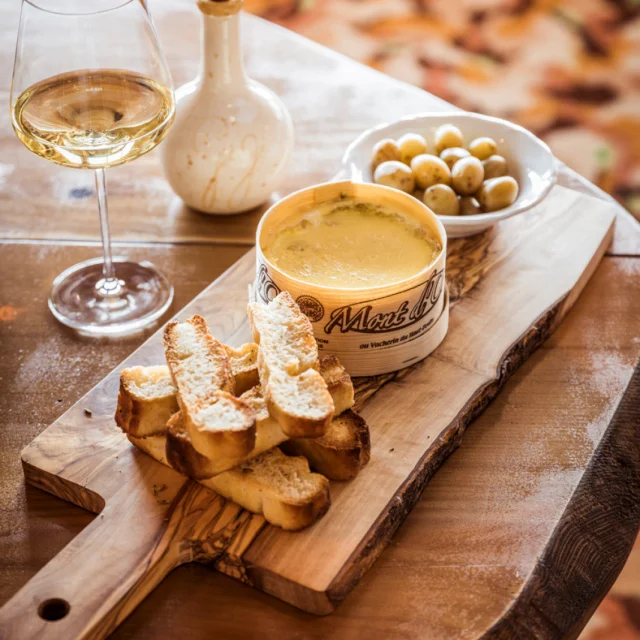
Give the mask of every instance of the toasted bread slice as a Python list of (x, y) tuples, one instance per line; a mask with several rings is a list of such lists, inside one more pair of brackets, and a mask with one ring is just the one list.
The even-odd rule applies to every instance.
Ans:
[(260, 394), (259, 386), (244, 393), (241, 399), (254, 409), (256, 417), (256, 439), (255, 446), (249, 454), (237, 457), (221, 456), (209, 458), (199, 453), (193, 446), (180, 412), (171, 417), (166, 426), (167, 444), (167, 456), (171, 465), (186, 475), (198, 480), (212, 477), (229, 470), (245, 461), (258, 455), (276, 446), (287, 439), (277, 422), (269, 416), (264, 400)]
[(205, 481), (206, 485), (252, 512), (262, 514), (268, 522), (293, 531), (304, 528), (326, 513), (331, 503), (329, 481), (322, 475), (311, 472), (306, 458), (300, 456), (288, 457), (275, 447), (227, 472)]
[[(164, 364), (150, 367), (132, 367), (121, 372), (116, 421), (123, 431), (135, 437), (144, 437), (158, 433), (164, 433), (168, 419), (180, 409), (174, 396), (175, 390), (168, 367)], [(334, 416), (340, 414), (353, 406), (354, 400), (354, 391), (352, 382), (348, 374), (335, 356), (321, 356), (319, 360), (319, 370), (327, 385), (335, 406)], [(236, 394), (243, 394), (259, 384), (257, 365), (258, 346), (254, 343), (248, 343), (237, 349), (225, 346), (230, 362)], [(260, 429), (257, 422), (255, 449), (262, 451), (267, 449), (259, 447)]]
[(302, 455), (306, 457), (314, 470), (324, 475), (330, 480), (343, 481), (355, 477), (363, 466), (369, 462), (370, 456), (370, 438), (368, 426), (360, 416), (349, 410), (334, 418), (330, 424), (325, 434), (318, 438), (307, 438), (284, 441), (279, 447), (289, 455)]
[(324, 355), (319, 358), (319, 371), (326, 384), (335, 405), (334, 418), (354, 405), (354, 388), (351, 378), (336, 356), (330, 355)]
[[(232, 458), (226, 457), (207, 458), (195, 450), (185, 429), (180, 412), (173, 416), (167, 424), (167, 455), (172, 465), (184, 473), (196, 479), (208, 478), (228, 470), (286, 441), (288, 438), (279, 425), (269, 414), (259, 385), (242, 394), (241, 399), (254, 409), (256, 417), (256, 442), (253, 450), (245, 456)], [(352, 467), (359, 455), (354, 448), (361, 447), (362, 439), (354, 432), (352, 442), (356, 443), (350, 449), (337, 434), (344, 432), (343, 421), (338, 421), (335, 427), (332, 423), (338, 420), (339, 416), (331, 422), (323, 437), (316, 458), (320, 458), (326, 448), (328, 457), (334, 443), (338, 451), (333, 457), (345, 459), (336, 464), (336, 471), (327, 477), (331, 479), (344, 479), (347, 466), (351, 471), (351, 476), (358, 472)], [(353, 393), (349, 394), (350, 380), (343, 380), (339, 383), (332, 384), (332, 388), (336, 396), (336, 410), (350, 414), (348, 410), (352, 404)], [(314, 448), (311, 443), (306, 449), (313, 452)], [(316, 439), (304, 439), (314, 443)], [(331, 468), (325, 464), (326, 469)]]
[(250, 389), (259, 384), (259, 378), (257, 366), (258, 350), (258, 345), (254, 343), (247, 343), (236, 349), (225, 345), (234, 379), (235, 391), (235, 396), (240, 396)]
[(177, 392), (178, 403), (193, 445), (197, 451), (208, 458), (224, 457), (239, 457), (247, 454), (254, 448), (256, 435), (255, 413), (253, 409), (233, 395), (235, 388), (229, 357), (224, 345), (210, 335), (204, 318), (195, 315), (184, 323), (170, 322), (165, 329), (164, 338), (166, 360)]
[[(167, 367), (137, 367), (127, 370), (120, 376), (128, 380), (133, 378), (139, 386), (157, 377), (157, 387), (149, 384), (145, 389), (146, 417), (140, 424), (145, 428), (137, 434), (128, 430), (125, 423), (118, 417), (133, 415), (130, 408), (134, 401), (129, 393), (122, 392), (118, 399), (117, 420), (120, 427), (130, 435), (137, 437), (167, 433), (167, 454), (175, 468), (196, 479), (207, 478), (231, 469), (242, 462), (284, 442), (287, 438), (280, 426), (269, 414), (259, 385), (242, 394), (241, 399), (254, 410), (256, 418), (256, 441), (251, 453), (241, 456), (219, 456), (208, 458), (194, 449), (190, 439), (185, 434), (184, 423), (176, 399), (171, 406), (175, 412), (168, 416), (164, 405), (167, 385), (175, 392)], [(347, 373), (334, 356), (320, 359), (321, 374), (326, 377), (334, 401), (336, 413), (342, 414), (353, 406), (353, 386)], [(154, 388), (158, 394), (159, 406), (157, 411), (152, 411)], [(334, 428), (330, 423), (324, 442), (334, 442), (332, 435)], [(354, 456), (353, 450), (343, 447), (340, 451), (343, 456)], [(345, 472), (337, 469), (330, 479), (341, 479)], [(348, 463), (344, 460), (341, 468)]]
[(118, 403), (115, 418), (117, 424), (125, 432), (136, 437), (147, 437), (164, 431), (167, 421), (179, 409), (172, 380), (167, 366), (155, 366), (147, 367), (137, 366), (122, 371), (120, 377), (120, 388), (118, 396)]
[[(123, 431), (135, 437), (145, 437), (164, 431), (168, 419), (180, 409), (175, 395), (176, 391), (169, 369), (165, 364), (148, 367), (137, 366), (121, 371), (116, 421)], [(258, 345), (249, 342), (237, 349), (225, 346), (234, 380), (235, 394), (239, 395), (259, 384), (257, 365)]]
[(318, 437), (323, 435), (334, 414), (334, 405), (326, 384), (318, 371), (318, 351), (310, 321), (301, 311), (288, 292), (281, 292), (268, 306), (260, 303), (249, 303), (248, 312), (255, 342), (259, 344), (258, 370), (269, 413), (275, 418), (289, 437)]
[[(204, 486), (250, 511), (263, 516), (267, 522), (291, 531), (299, 530), (310, 525), (328, 510), (331, 500), (328, 480), (322, 475), (310, 472), (309, 465), (304, 457), (288, 457), (277, 449), (272, 449), (242, 465), (215, 477), (198, 481)], [(166, 456), (166, 438), (162, 434), (145, 438), (127, 437), (135, 446), (165, 465), (171, 466)]]

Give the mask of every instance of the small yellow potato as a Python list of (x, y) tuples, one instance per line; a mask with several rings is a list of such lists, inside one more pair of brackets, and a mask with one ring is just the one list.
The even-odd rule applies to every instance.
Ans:
[(485, 174), (485, 179), (488, 179), (505, 176), (508, 172), (508, 168), (506, 160), (502, 156), (494, 154), (482, 161)]
[(497, 211), (511, 205), (517, 197), (519, 189), (516, 180), (510, 176), (504, 176), (486, 180), (482, 185), (475, 195), (483, 210), (487, 212)]
[(424, 137), (415, 133), (408, 133), (398, 138), (397, 142), (400, 152), (400, 160), (405, 164), (409, 165), (414, 157), (427, 152), (427, 144)]
[(424, 204), (430, 208), (436, 215), (454, 216), (459, 215), (460, 210), (458, 198), (452, 188), (444, 184), (435, 184), (426, 189), (423, 200)]
[(470, 153), (465, 149), (461, 147), (452, 147), (443, 150), (440, 154), (440, 158), (444, 160), (447, 165), (448, 165), (450, 170), (452, 169), (454, 164), (459, 160), (465, 157), (469, 157)]
[(437, 156), (429, 154), (422, 154), (415, 157), (411, 162), (411, 168), (414, 174), (417, 184), (420, 188), (425, 189), (435, 184), (451, 184), (451, 173), (449, 168), (445, 162)]
[(474, 215), (482, 213), (480, 205), (476, 199), (472, 196), (463, 196), (459, 198), (460, 215)]
[(469, 144), (468, 149), (471, 155), (476, 157), (480, 160), (484, 160), (497, 153), (497, 145), (495, 141), (488, 137), (481, 137), (475, 139)]
[(389, 138), (381, 140), (374, 145), (372, 153), (372, 168), (375, 170), (382, 162), (395, 160), (396, 161), (400, 161), (400, 150), (395, 140)]
[(454, 147), (462, 147), (464, 142), (463, 136), (459, 128), (451, 124), (443, 124), (435, 131), (434, 141), (436, 153), (440, 154), (444, 149)]
[(379, 165), (374, 172), (374, 181), (375, 183), (391, 187), (408, 193), (412, 193), (415, 187), (415, 179), (412, 170), (406, 165), (399, 161), (386, 161)]
[(472, 156), (458, 160), (451, 171), (452, 181), (452, 185), (455, 191), (461, 196), (473, 194), (479, 189), (484, 179), (484, 169), (480, 160)]

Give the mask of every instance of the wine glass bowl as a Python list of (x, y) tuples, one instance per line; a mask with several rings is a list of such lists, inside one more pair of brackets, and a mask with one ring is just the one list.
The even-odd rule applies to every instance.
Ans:
[(85, 334), (98, 335), (121, 335), (138, 331), (158, 319), (172, 302), (173, 289), (165, 277), (149, 262), (136, 263), (122, 258), (112, 259), (108, 220), (105, 169), (131, 161), (155, 148), (167, 134), (175, 116), (175, 101), (170, 74), (146, 7), (137, 0), (23, 0), (18, 36), (10, 101), (13, 126), (17, 136), (28, 149), (40, 157), (67, 167), (94, 170), (104, 257), (75, 265), (56, 278), (49, 299), (49, 308), (59, 321)]
[(136, 158), (154, 148), (166, 135), (173, 118), (174, 104), (170, 89), (148, 77), (138, 73), (115, 69), (97, 69), (66, 72), (46, 79), (23, 92), (17, 99), (12, 113), (13, 125), (17, 135), (26, 147), (38, 155), (64, 166), (97, 169), (120, 165)]

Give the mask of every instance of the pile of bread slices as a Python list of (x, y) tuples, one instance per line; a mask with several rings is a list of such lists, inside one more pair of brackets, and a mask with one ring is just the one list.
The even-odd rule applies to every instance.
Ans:
[(334, 356), (319, 357), (310, 322), (287, 292), (282, 292), (268, 305), (249, 303), (248, 313), (255, 342), (235, 349), (222, 344), (209, 333), (205, 320), (197, 314), (183, 323), (169, 322), (163, 335), (167, 366), (134, 367), (121, 371), (116, 422), (135, 446), (167, 465), (286, 530), (297, 530), (307, 526), (325, 513), (330, 505), (329, 480), (346, 480), (355, 476), (370, 457), (369, 429), (363, 419), (353, 412), (354, 394), (351, 378)]

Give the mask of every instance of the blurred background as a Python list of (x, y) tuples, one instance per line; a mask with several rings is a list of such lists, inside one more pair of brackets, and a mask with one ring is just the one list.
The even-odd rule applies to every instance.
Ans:
[(528, 128), (547, 141), (557, 157), (619, 200), (636, 218), (640, 219), (640, 0), (246, 0), (244, 8), (401, 80), (420, 87), (464, 109), (507, 118)]
[[(640, 220), (640, 0), (244, 0), (246, 10), (288, 28), (389, 75), (422, 88), (459, 107), (516, 121), (546, 140), (557, 157), (616, 198), (625, 207)], [(640, 545), (638, 540), (625, 569), (580, 636), (580, 640), (640, 640)]]

